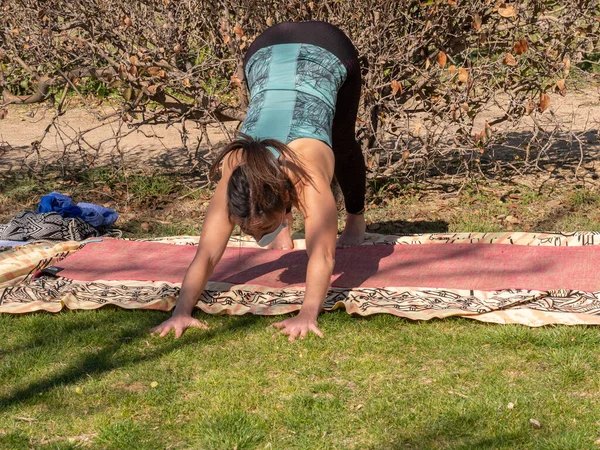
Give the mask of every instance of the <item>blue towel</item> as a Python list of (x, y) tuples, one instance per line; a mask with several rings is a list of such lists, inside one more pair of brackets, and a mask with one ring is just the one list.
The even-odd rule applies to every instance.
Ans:
[(70, 197), (56, 192), (51, 192), (51, 193), (41, 198), (37, 212), (42, 213), (57, 212), (63, 217), (67, 218), (80, 217), (82, 216), (82, 209), (75, 205), (75, 204)]
[(112, 225), (118, 218), (118, 213), (111, 209), (96, 204), (80, 202), (76, 205), (82, 210), (82, 219), (95, 227)]
[(42, 197), (38, 206), (38, 213), (42, 213), (55, 212), (66, 218), (80, 217), (86, 222), (95, 227), (106, 226), (111, 226), (118, 219), (118, 215), (114, 210), (92, 203), (85, 203), (81, 202), (76, 205), (69, 196), (64, 195), (54, 191), (47, 195)]

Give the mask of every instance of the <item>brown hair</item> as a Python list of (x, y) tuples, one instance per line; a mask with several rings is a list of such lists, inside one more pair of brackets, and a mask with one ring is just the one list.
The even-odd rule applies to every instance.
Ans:
[[(286, 174), (282, 169), (283, 164), (292, 169), (298, 176), (307, 177), (307, 171), (292, 150), (286, 145), (275, 139), (258, 140), (244, 134), (240, 133), (238, 138), (223, 148), (212, 165), (210, 172), (211, 180), (221, 176), (221, 164), (226, 155), (236, 151), (241, 151), (241, 164), (233, 170), (227, 186), (227, 196), (229, 217), (235, 217), (241, 220), (240, 227), (243, 231), (248, 231), (263, 222), (271, 219), (290, 204), (296, 202), (297, 196), (296, 190)], [(270, 148), (279, 152), (279, 159), (274, 155)]]

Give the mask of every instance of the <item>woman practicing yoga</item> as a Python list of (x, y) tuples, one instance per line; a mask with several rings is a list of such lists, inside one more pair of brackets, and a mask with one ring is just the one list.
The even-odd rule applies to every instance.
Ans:
[(337, 234), (337, 208), (330, 186), (334, 173), (344, 196), (347, 218), (345, 229), (337, 241), (339, 245), (358, 245), (364, 240), (365, 222), (363, 215), (366, 179), (363, 155), (355, 137), (355, 127), (361, 87), (360, 70), (356, 50), (347, 36), (339, 29), (325, 22), (287, 23), (276, 24), (265, 31), (253, 42), (245, 56), (244, 69), (250, 93), (250, 105), (238, 139), (225, 147), (210, 170), (212, 175), (221, 175), (206, 215), (196, 256), (187, 270), (173, 316), (152, 330), (154, 334), (167, 335), (172, 329), (178, 338), (187, 327), (207, 327), (190, 315), (223, 253), (235, 225), (256, 239), (259, 245), (279, 249), (293, 249), (290, 231), (292, 223), (291, 206), (297, 207), (304, 216), (306, 245), (308, 256), (305, 297), (299, 314), (275, 324), (292, 341), (297, 337), (304, 338), (309, 330), (323, 337), (317, 325), (317, 318), (329, 288), (333, 269)]

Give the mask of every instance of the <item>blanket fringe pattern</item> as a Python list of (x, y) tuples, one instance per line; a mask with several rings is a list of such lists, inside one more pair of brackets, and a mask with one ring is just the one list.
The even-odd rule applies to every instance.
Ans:
[[(413, 320), (425, 320), (455, 316), (465, 317), (492, 323), (516, 323), (531, 326), (541, 326), (551, 324), (586, 325), (600, 325), (600, 292), (519, 290), (483, 291), (410, 287), (380, 287), (382, 288), (331, 289), (324, 305), (325, 310), (345, 309), (348, 313), (364, 316), (375, 314), (389, 314)], [(59, 261), (87, 243), (70, 241), (56, 244), (36, 243), (0, 253), (0, 313), (24, 313), (37, 311), (58, 312), (65, 307), (69, 309), (94, 309), (109, 305), (130, 309), (147, 309), (168, 311), (174, 308), (180, 285), (164, 282), (108, 281), (81, 282), (47, 276), (33, 277), (38, 271)], [(290, 313), (300, 309), (304, 288), (291, 288), (275, 289), (262, 286), (238, 285), (210, 281), (196, 307), (208, 314), (240, 314), (277, 315)], [(389, 236), (369, 234), (366, 244), (410, 245), (472, 243), (566, 246), (600, 245), (600, 233), (445, 233), (402, 236)], [(182, 236), (145, 240), (180, 245), (198, 245), (198, 237)], [(233, 237), (229, 246), (251, 247), (257, 244), (243, 237)], [(295, 248), (304, 248), (304, 240), (295, 240)]]

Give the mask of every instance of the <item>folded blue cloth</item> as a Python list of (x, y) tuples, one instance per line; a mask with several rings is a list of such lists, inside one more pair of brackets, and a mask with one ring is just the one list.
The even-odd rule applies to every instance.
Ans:
[(82, 216), (82, 209), (75, 205), (75, 204), (70, 197), (56, 192), (51, 192), (51, 193), (41, 198), (37, 212), (42, 213), (57, 212), (63, 217), (67, 218), (80, 217)]
[(118, 213), (111, 209), (96, 204), (80, 202), (76, 205), (82, 210), (82, 219), (89, 223), (95, 227), (112, 225), (119, 218)]
[(80, 202), (76, 205), (69, 196), (64, 195), (54, 191), (47, 195), (42, 197), (38, 206), (37, 213), (42, 213), (55, 212), (66, 218), (80, 217), (86, 222), (95, 227), (106, 226), (111, 226), (118, 219), (118, 215), (114, 210), (96, 204)]

